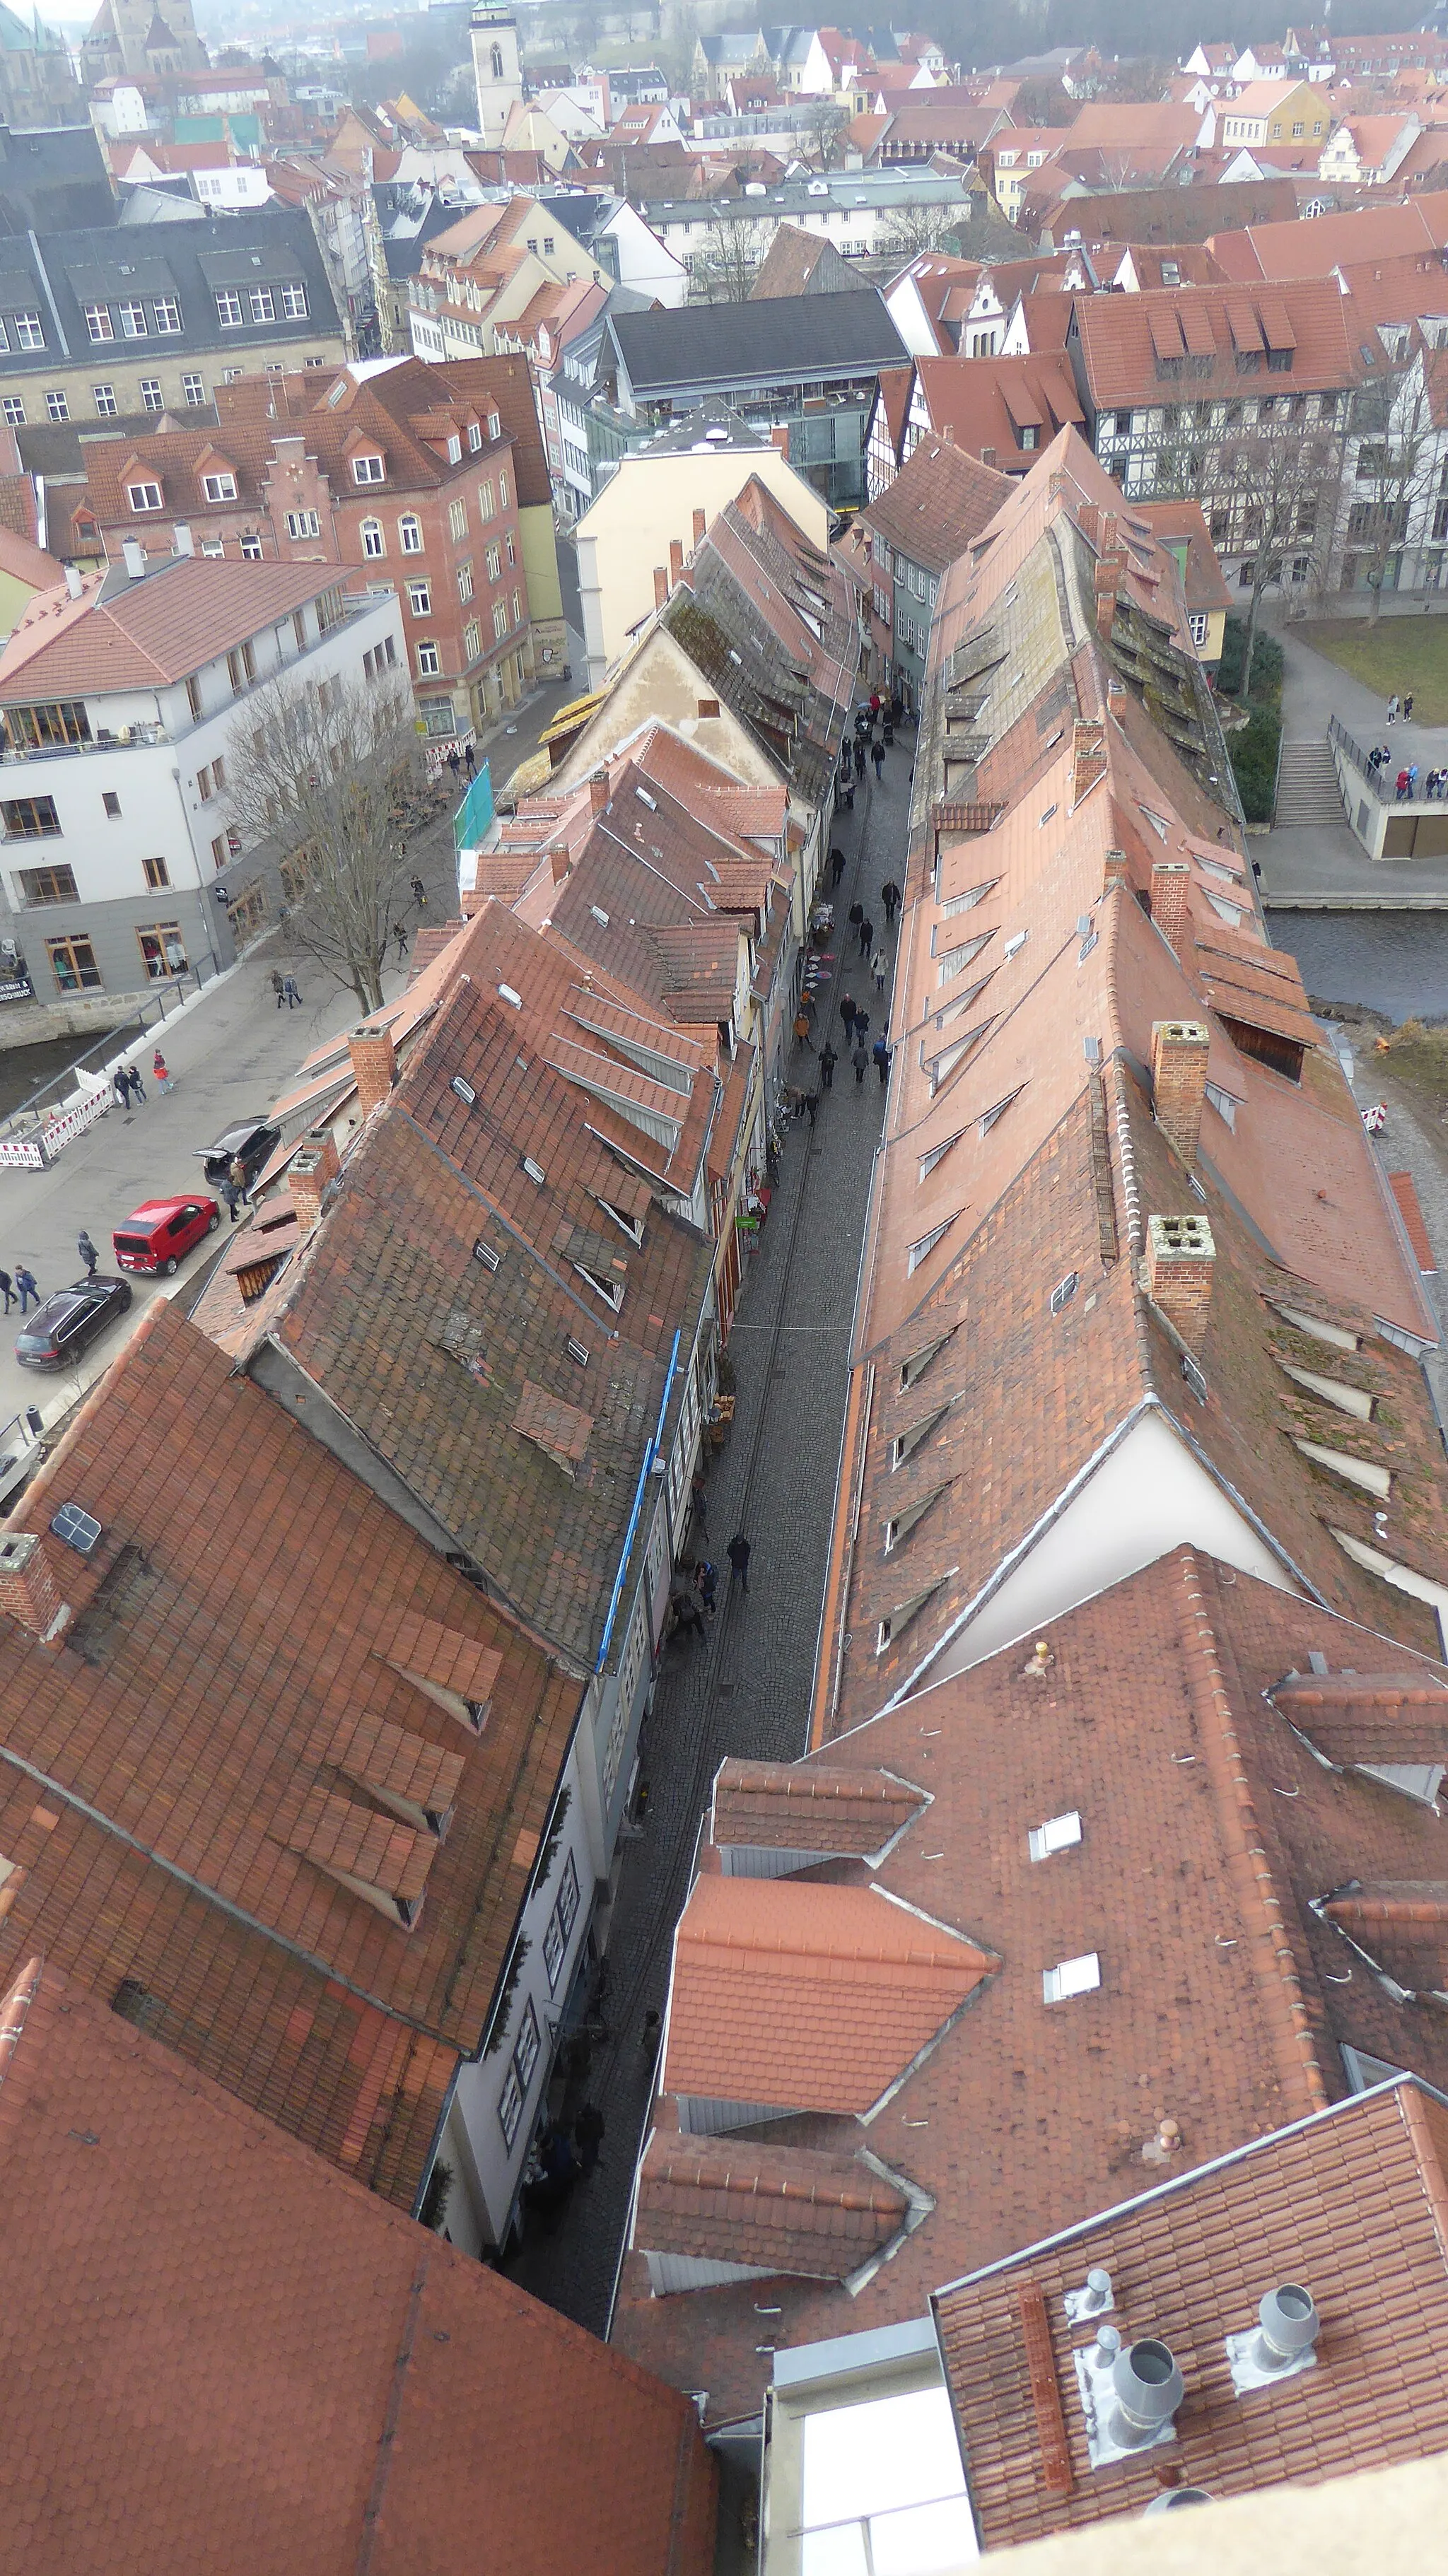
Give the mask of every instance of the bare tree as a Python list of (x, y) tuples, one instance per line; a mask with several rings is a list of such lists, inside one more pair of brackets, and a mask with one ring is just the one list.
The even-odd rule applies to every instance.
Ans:
[(836, 167), (843, 161), (845, 128), (848, 121), (843, 110), (826, 96), (811, 101), (799, 130), (802, 136), (807, 138), (816, 164), (823, 172)]
[(708, 303), (746, 301), (769, 248), (774, 229), (769, 223), (741, 216), (734, 219), (720, 211), (710, 219), (701, 248), (689, 255), (690, 294), (694, 300)]
[(948, 204), (921, 202), (900, 204), (882, 221), (876, 236), (874, 256), (902, 266), (924, 253), (954, 249), (962, 229), (970, 220), (970, 208), (958, 202)]
[(1341, 545), (1363, 577), (1369, 596), (1369, 623), (1378, 622), (1390, 560), (1421, 535), (1421, 524), (1437, 483), (1440, 450), (1425, 354), (1404, 352), (1404, 361), (1375, 381), (1361, 387), (1353, 397), (1350, 443), (1344, 461)]
[[(1247, 598), (1246, 632), (1239, 696), (1248, 699), (1262, 598), (1267, 589), (1281, 584), (1290, 561), (1309, 559), (1330, 541), (1338, 444), (1329, 427), (1306, 429), (1286, 414), (1280, 419), (1260, 413), (1256, 423), (1229, 430), (1211, 458), (1206, 492), (1214, 544), (1242, 558)], [(1207, 463), (1198, 452), (1182, 460), (1182, 490), (1201, 493)]]
[(228, 758), (228, 786), (238, 827), (247, 841), (279, 843), (295, 894), (291, 928), (304, 952), (355, 994), (364, 1013), (381, 1007), (383, 958), (404, 885), (403, 826), (420, 778), (414, 701), (403, 673), (386, 669), (370, 682), (310, 681), (285, 671), (257, 691), (251, 702), (252, 730)]

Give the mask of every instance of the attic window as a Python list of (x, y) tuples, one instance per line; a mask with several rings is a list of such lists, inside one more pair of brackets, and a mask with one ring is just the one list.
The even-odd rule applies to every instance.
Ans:
[(893, 1608), (877, 1625), (876, 1653), (881, 1655), (935, 1595), (950, 1577), (942, 1575)]
[(637, 798), (651, 811), (656, 812), (658, 808), (656, 799), (643, 788), (636, 786), (634, 791)]
[(508, 984), (503, 983), (498, 986), (499, 997), (505, 1001), (510, 1007), (521, 1009), (522, 998), (519, 992)]
[(1373, 1779), (1437, 1813), (1438, 1795), (1444, 1775), (1444, 1766), (1440, 1764), (1383, 1764), (1359, 1762), (1351, 1766), (1362, 1776)]
[(644, 1236), (643, 1217), (631, 1218), (623, 1214), (619, 1209), (602, 1197), (598, 1197), (597, 1203), (603, 1211), (638, 1248), (642, 1247)]
[(918, 1179), (922, 1183), (961, 1139), (965, 1131), (959, 1130), (942, 1142), (928, 1149), (919, 1159)]
[(999, 884), (999, 879), (993, 879), (982, 883), (969, 890), (942, 903), (939, 908), (942, 918), (952, 918), (978, 905)]
[(1012, 935), (1004, 944), (1002, 954), (1007, 959), (1013, 957), (1026, 944), (1029, 934), (1026, 929)]
[(595, 904), (591, 904), (589, 908), (591, 917), (601, 926), (607, 928), (610, 923), (610, 917), (607, 911)]
[(473, 1245), (473, 1257), (489, 1272), (496, 1273), (501, 1267), (501, 1255), (498, 1250), (480, 1237)]
[(884, 1545), (885, 1553), (891, 1553), (898, 1547), (949, 1488), (947, 1479), (914, 1503), (902, 1508), (900, 1512), (888, 1519), (885, 1526)]
[(1050, 1312), (1053, 1316), (1059, 1314), (1075, 1295), (1079, 1285), (1079, 1274), (1073, 1271), (1060, 1281), (1051, 1293), (1049, 1304)]
[(907, 1275), (912, 1275), (940, 1242), (956, 1220), (959, 1211), (955, 1211), (941, 1223), (909, 1247), (907, 1258)]
[(1044, 1861), (1058, 1852), (1080, 1844), (1082, 1839), (1082, 1823), (1079, 1811), (1071, 1811), (1048, 1820), (1040, 1826), (1029, 1830), (1028, 1837), (1029, 1856), (1032, 1862)]
[(1385, 1502), (1389, 1498), (1392, 1482), (1391, 1473), (1387, 1468), (1294, 1435), (1293, 1444), (1302, 1455), (1347, 1483)]
[(1292, 1382), (1314, 1396), (1356, 1419), (1366, 1422), (1373, 1420), (1376, 1400), (1374, 1396), (1345, 1382), (1325, 1377), (1294, 1366), (1276, 1354), (1279, 1366)]
[(952, 1336), (954, 1327), (923, 1346), (902, 1363), (900, 1369), (900, 1386), (902, 1391), (907, 1390), (919, 1380), (940, 1350)]
[(895, 1437), (891, 1445), (891, 1470), (900, 1468), (925, 1443), (945, 1419), (951, 1407), (947, 1403), (903, 1433)]
[(1101, 1982), (1099, 1954), (1091, 1953), (1064, 1961), (1042, 1972), (1043, 2001), (1048, 2005), (1099, 1989)]
[(582, 1263), (574, 1262), (572, 1266), (576, 1272), (602, 1301), (616, 1314), (621, 1311), (624, 1299), (624, 1283), (617, 1279), (607, 1280), (597, 1275)]
[(579, 1366), (585, 1366), (589, 1363), (590, 1354), (587, 1348), (574, 1338), (568, 1337), (565, 1346), (568, 1354)]
[(522, 1171), (538, 1186), (544, 1186), (546, 1179), (545, 1171), (532, 1157), (525, 1155), (520, 1158)]
[(1042, 813), (1039, 819), (1038, 828), (1043, 828), (1054, 816), (1059, 808), (1054, 802)]
[(1016, 1090), (1005, 1096), (982, 1115), (979, 1121), (979, 1132), (982, 1139), (1007, 1111), (1023, 1086), (1018, 1086)]
[(1169, 826), (1166, 820), (1142, 806), (1139, 810), (1143, 817), (1164, 843), (1169, 837)]
[(1199, 1363), (1189, 1354), (1184, 1351), (1181, 1355), (1181, 1374), (1188, 1389), (1199, 1404), (1205, 1405), (1208, 1398), (1208, 1383)]
[(470, 1107), (475, 1105), (477, 1095), (473, 1086), (460, 1075), (454, 1075), (451, 1079), (450, 1088), (463, 1103)]
[(1218, 1086), (1208, 1082), (1205, 1088), (1206, 1100), (1222, 1118), (1230, 1130), (1234, 1132), (1237, 1110), (1240, 1105), (1236, 1099)]
[(1268, 1300), (1275, 1312), (1292, 1328), (1333, 1348), (1346, 1352), (1357, 1352), (1361, 1347), (1361, 1337), (1330, 1322), (1274, 1300)]

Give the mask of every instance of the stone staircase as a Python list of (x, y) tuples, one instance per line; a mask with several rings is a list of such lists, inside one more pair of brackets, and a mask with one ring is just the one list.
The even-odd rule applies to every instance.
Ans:
[(1343, 823), (1345, 817), (1332, 754), (1326, 743), (1320, 739), (1283, 743), (1273, 824), (1279, 828)]

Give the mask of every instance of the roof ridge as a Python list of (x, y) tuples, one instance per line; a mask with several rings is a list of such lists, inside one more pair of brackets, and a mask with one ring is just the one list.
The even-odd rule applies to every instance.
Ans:
[(1195, 1550), (1186, 1545), (1176, 1553), (1183, 1593), (1188, 1687), (1201, 1727), (1228, 1847), (1229, 1873), (1243, 1902), (1255, 1911), (1272, 1953), (1277, 1980), (1263, 1989), (1270, 2023), (1282, 2031), (1282, 2008), (1290, 2025), (1289, 2065), (1292, 2081), (1304, 2083), (1313, 2109), (1328, 2108), (1329, 2098), (1298, 1968), (1286, 1935), (1284, 1903), (1275, 1891), (1204, 1588), (1204, 1575)]

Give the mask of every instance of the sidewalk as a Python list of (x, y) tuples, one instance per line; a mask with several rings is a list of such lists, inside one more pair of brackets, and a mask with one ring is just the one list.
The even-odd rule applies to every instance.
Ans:
[[(592, 2180), (578, 2184), (551, 2236), (531, 2217), (527, 2242), (505, 2268), (531, 2291), (600, 2332), (607, 2320), (641, 2130), (652, 2092), (656, 2027), (645, 2016), (663, 2011), (673, 1928), (682, 1905), (710, 1780), (727, 1753), (788, 1760), (803, 1752), (847, 1390), (847, 1363), (868, 1192), (885, 1099), (873, 1064), (857, 1090), (836, 1013), (842, 991), (871, 1010), (871, 1044), (884, 1026), (886, 997), (876, 995), (843, 916), (858, 893), (883, 937), (882, 882), (902, 878), (914, 733), (906, 730), (888, 756), (882, 785), (857, 792), (855, 813), (838, 815), (833, 836), (850, 861), (835, 901), (842, 937), (815, 1044), (829, 1037), (842, 1058), (813, 1132), (806, 1121), (790, 1127), (769, 1220), (752, 1264), (729, 1347), (738, 1383), (731, 1443), (709, 1472), (706, 1533), (700, 1543), (721, 1570), (719, 1613), (702, 1644), (688, 1638), (666, 1646), (642, 1749), (649, 1796), (641, 1838), (627, 1846), (608, 1952), (608, 2039), (596, 2044), (586, 2089), (608, 2124), (601, 2164)], [(729, 1597), (726, 1546), (741, 1527), (753, 1545), (749, 1595)], [(794, 1053), (789, 1077), (809, 1088), (816, 1078), (813, 1058)]]
[[(1345, 819), (1341, 823), (1283, 828), (1249, 839), (1248, 855), (1260, 864), (1262, 897), (1269, 909), (1319, 903), (1327, 907), (1448, 908), (1448, 859), (1375, 862), (1369, 858)], [(1448, 764), (1448, 728), (1401, 723), (1387, 729), (1384, 703), (1347, 672), (1315, 651), (1290, 624), (1271, 628), (1284, 653), (1283, 741), (1325, 743), (1334, 714), (1365, 751), (1378, 742), (1389, 742), (1395, 764), (1416, 760), (1422, 771)]]

